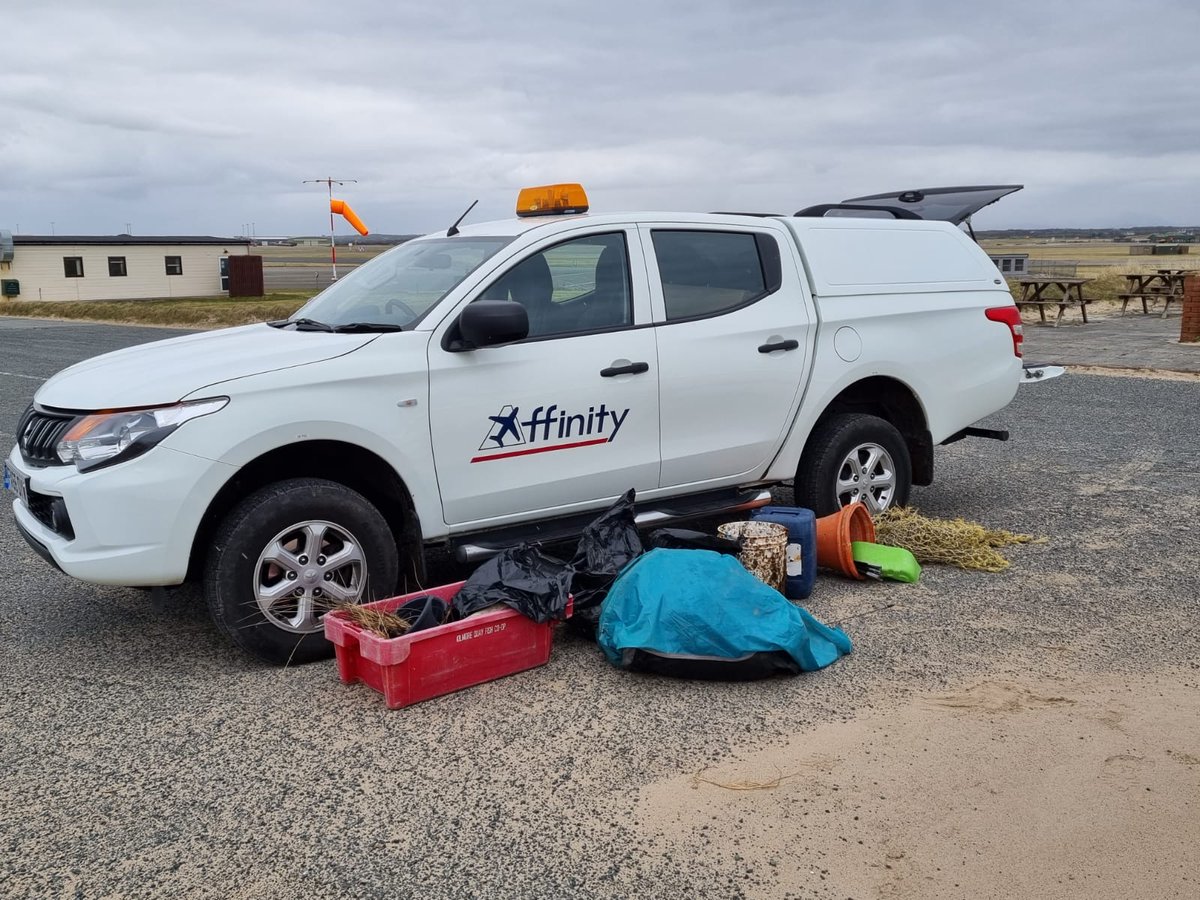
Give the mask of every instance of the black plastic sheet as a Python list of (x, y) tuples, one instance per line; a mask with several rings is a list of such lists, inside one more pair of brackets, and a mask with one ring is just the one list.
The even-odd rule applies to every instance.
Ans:
[(730, 659), (678, 656), (657, 654), (652, 651), (637, 649), (630, 654), (627, 668), (631, 671), (684, 679), (723, 681), (748, 681), (768, 678), (781, 674), (799, 674), (801, 666), (784, 651), (766, 651), (751, 653), (740, 658)]
[(634, 490), (630, 489), (604, 513), (588, 525), (582, 533), (571, 565), (574, 571), (572, 586), (574, 601), (573, 625), (580, 631), (594, 634), (599, 618), (599, 607), (616, 577), (628, 563), (645, 552), (635, 523)]
[(522, 544), (506, 550), (484, 563), (473, 573), (452, 601), (458, 617), (465, 617), (497, 603), (506, 604), (538, 623), (565, 618), (570, 592), (572, 569), (570, 565), (547, 555), (536, 544)]

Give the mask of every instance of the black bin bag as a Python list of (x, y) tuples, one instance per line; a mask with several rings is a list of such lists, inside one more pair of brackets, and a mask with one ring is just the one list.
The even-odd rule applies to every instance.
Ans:
[(571, 584), (574, 601), (573, 625), (586, 633), (594, 634), (599, 617), (599, 607), (615, 578), (628, 563), (643, 554), (644, 550), (635, 522), (635, 491), (631, 488), (605, 512), (586, 527), (582, 533), (571, 564), (574, 574)]
[(572, 573), (570, 565), (547, 555), (536, 544), (522, 544), (506, 550), (484, 563), (473, 573), (452, 601), (457, 616), (463, 618), (497, 603), (506, 604), (536, 622), (542, 623), (565, 618), (569, 598)]
[(741, 541), (689, 529), (669, 528), (661, 528), (650, 533), (649, 540), (650, 548), (710, 550), (728, 555), (737, 556), (741, 550)]
[(412, 598), (394, 610), (393, 614), (407, 621), (410, 627), (406, 633), (412, 633), (441, 625), (448, 621), (450, 605), (440, 598), (433, 595), (426, 595)]

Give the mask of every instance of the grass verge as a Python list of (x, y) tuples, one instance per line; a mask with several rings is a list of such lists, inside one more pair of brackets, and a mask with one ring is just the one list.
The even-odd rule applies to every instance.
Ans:
[(288, 317), (313, 296), (313, 291), (275, 292), (263, 298), (232, 300), (226, 297), (113, 301), (32, 301), (8, 300), (0, 301), (0, 315), (11, 316), (212, 329), (246, 324)]

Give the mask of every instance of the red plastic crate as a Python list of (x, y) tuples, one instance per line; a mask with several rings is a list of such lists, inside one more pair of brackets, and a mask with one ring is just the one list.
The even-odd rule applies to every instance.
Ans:
[[(537, 623), (508, 607), (395, 638), (383, 638), (366, 631), (334, 610), (323, 619), (326, 637), (335, 644), (339, 678), (348, 685), (360, 681), (383, 694), (388, 708), (400, 708), (545, 664), (551, 653), (553, 622)], [(371, 603), (367, 606), (390, 612), (412, 598), (433, 595), (450, 602), (465, 582), (461, 582)], [(568, 602), (568, 617), (573, 605)]]

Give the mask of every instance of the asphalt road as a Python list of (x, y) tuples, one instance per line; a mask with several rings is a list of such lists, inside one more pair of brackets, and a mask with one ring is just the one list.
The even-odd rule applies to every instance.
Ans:
[[(1048, 536), (1048, 543), (1011, 549), (1012, 569), (998, 576), (929, 567), (918, 585), (858, 584), (823, 576), (807, 606), (819, 619), (844, 624), (856, 652), (821, 673), (747, 684), (692, 683), (625, 674), (607, 665), (593, 644), (562, 634), (549, 666), (400, 711), (388, 712), (372, 691), (339, 685), (331, 662), (286, 670), (262, 667), (240, 656), (211, 628), (196, 592), (182, 589), (157, 600), (140, 591), (83, 585), (53, 571), (27, 550), (7, 515), (0, 516), (0, 665), (5, 677), (0, 702), (0, 894), (16, 897), (693, 897), (774, 896), (775, 869), (748, 866), (735, 847), (669, 841), (638, 813), (639, 790), (658, 780), (696, 772), (731, 753), (986, 673), (1038, 673), (1051, 653), (1079, 672), (1197, 671), (1200, 599), (1195, 523), (1200, 513), (1200, 410), (1196, 382), (1070, 375), (1026, 389), (993, 424), (1013, 429), (1012, 442), (965, 441), (939, 451), (937, 484), (912, 498), (923, 511)], [(13, 425), (41, 378), (85, 355), (170, 334), (159, 330), (0, 320), (0, 443), (11, 445)], [(838, 860), (824, 858), (807, 897), (835, 897)], [(813, 865), (800, 841), (780, 861), (784, 867)], [(821, 822), (854, 838), (849, 810)]]

